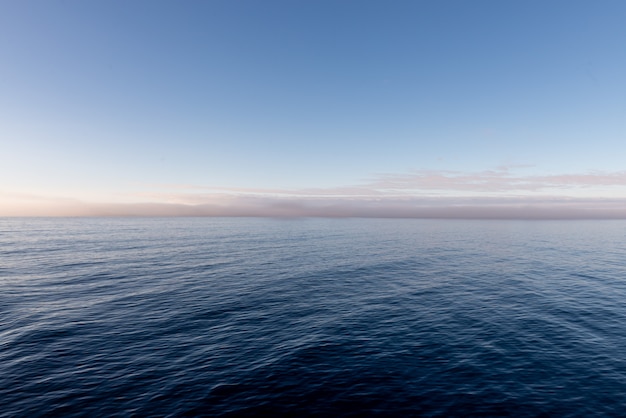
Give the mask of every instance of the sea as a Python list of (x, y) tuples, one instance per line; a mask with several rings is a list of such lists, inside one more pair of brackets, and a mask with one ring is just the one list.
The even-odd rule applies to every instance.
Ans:
[(626, 416), (626, 221), (607, 220), (561, 221), (372, 219), (164, 218), (0, 218), (0, 417), (228, 417), (249, 416), (340, 417), (385, 416), (450, 417), (597, 417)]

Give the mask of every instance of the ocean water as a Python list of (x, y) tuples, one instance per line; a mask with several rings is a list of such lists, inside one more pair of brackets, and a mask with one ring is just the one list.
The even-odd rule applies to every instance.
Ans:
[(0, 219), (0, 417), (75, 416), (547, 416), (626, 416), (626, 221), (482, 221), (362, 219), (298, 219), (294, 220), (190, 218), (158, 219), (4, 219)]

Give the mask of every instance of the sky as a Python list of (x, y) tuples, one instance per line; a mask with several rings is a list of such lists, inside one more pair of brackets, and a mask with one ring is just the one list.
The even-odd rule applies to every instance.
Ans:
[(400, 1), (299, 0), (279, 1), (4, 0), (0, 2), (0, 216), (338, 216), (515, 218), (626, 218), (626, 2), (619, 0), (578, 1), (424, 0)]

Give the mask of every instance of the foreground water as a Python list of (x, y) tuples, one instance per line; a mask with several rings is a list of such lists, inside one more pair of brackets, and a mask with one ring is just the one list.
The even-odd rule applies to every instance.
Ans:
[(205, 219), (0, 219), (0, 416), (254, 416), (258, 415), (329, 416), (397, 415), (442, 416), (616, 416), (626, 412), (626, 221), (509, 221)]

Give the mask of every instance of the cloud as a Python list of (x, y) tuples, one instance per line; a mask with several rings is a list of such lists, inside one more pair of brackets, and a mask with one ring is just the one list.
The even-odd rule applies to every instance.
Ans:
[(439, 218), (480, 219), (619, 219), (626, 218), (626, 199), (565, 199), (560, 197), (544, 198), (388, 198), (381, 199), (361, 198), (289, 198), (241, 196), (211, 203), (207, 201), (195, 204), (169, 203), (90, 203), (73, 201), (49, 206), (38, 206), (38, 210), (31, 207), (28, 211), (8, 212), (1, 207), (0, 215), (7, 216), (167, 216), (286, 217), (366, 217), (389, 218)]
[[(626, 171), (610, 172), (597, 171), (579, 174), (535, 175), (514, 174), (516, 170), (530, 167), (528, 166), (502, 166), (492, 170), (472, 172), (423, 170), (402, 174), (381, 174), (360, 184), (339, 187), (287, 189), (269, 188), (247, 188), (187, 185), (152, 185), (151, 188), (156, 189), (152, 197), (190, 203), (207, 196), (213, 199), (219, 196), (223, 198), (238, 196), (293, 197), (368, 197), (377, 198), (423, 196), (478, 195), (503, 197), (522, 195), (529, 196), (533, 193), (542, 192), (566, 196), (570, 193), (582, 190), (587, 192), (601, 190), (606, 197), (606, 188), (621, 189), (626, 198)], [(144, 198), (151, 193), (144, 193)]]
[(466, 173), (455, 171), (418, 171), (413, 173), (400, 175), (392, 174), (382, 175), (367, 186), (375, 190), (414, 190), (492, 192), (503, 192), (536, 191), (550, 189), (587, 188), (601, 186), (626, 186), (626, 171), (612, 172), (592, 172), (581, 174), (540, 175), (514, 175), (509, 167), (500, 167), (494, 170)]
[[(521, 167), (499, 167), (493, 170), (466, 173), (458, 171), (418, 171), (406, 174), (384, 174), (358, 185), (330, 188), (285, 189), (269, 188), (235, 188), (189, 185), (151, 185), (148, 189), (125, 195), (123, 200), (115, 202), (89, 202), (76, 199), (13, 193), (0, 193), (0, 216), (257, 216), (280, 217), (365, 217), (538, 219), (575, 219), (626, 218), (626, 193), (605, 192), (608, 189), (626, 191), (626, 172), (591, 172), (580, 174), (538, 175), (521, 175), (514, 172)], [(586, 192), (602, 190), (600, 197), (573, 197), (572, 192), (582, 189)]]

